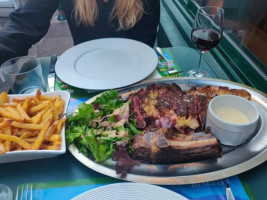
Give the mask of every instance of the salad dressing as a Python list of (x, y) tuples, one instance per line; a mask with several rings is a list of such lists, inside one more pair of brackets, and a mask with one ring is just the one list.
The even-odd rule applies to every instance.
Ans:
[(223, 107), (220, 107), (214, 108), (214, 112), (217, 116), (223, 120), (224, 120), (231, 123), (238, 124), (244, 124), (249, 123), (249, 121), (248, 119), (243, 113), (236, 109), (235, 108), (222, 106)]

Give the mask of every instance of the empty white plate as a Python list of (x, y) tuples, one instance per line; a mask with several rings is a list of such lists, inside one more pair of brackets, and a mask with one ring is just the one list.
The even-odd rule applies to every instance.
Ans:
[(171, 200), (188, 200), (188, 199), (179, 194), (165, 188), (159, 186), (142, 183), (114, 183), (116, 184), (112, 184), (103, 186), (93, 189), (92, 189), (77, 196), (72, 199), (73, 200), (94, 200), (98, 199), (109, 200), (165, 200), (163, 199)]
[(93, 40), (78, 45), (71, 48), (62, 54), (59, 58), (56, 64), (55, 69), (57, 76), (64, 82), (74, 87), (92, 90), (104, 90), (123, 87), (130, 85), (142, 80), (152, 73), (157, 64), (157, 56), (153, 49), (147, 45), (138, 41), (120, 38), (106, 38), (104, 39)]

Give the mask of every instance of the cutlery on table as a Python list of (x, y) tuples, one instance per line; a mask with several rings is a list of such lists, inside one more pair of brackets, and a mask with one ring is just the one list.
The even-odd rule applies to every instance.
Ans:
[(51, 92), (54, 91), (55, 79), (55, 66), (57, 59), (57, 55), (55, 54), (51, 56), (50, 66), (49, 70), (48, 81), (49, 88)]
[(32, 196), (33, 190), (33, 188), (31, 184), (25, 184), (27, 185), (18, 186), (16, 193), (16, 200), (33, 200), (33, 194)]
[(168, 71), (169, 75), (179, 73), (183, 72), (181, 71), (179, 71), (173, 68), (172, 63), (173, 65), (173, 62), (167, 59), (164, 55), (160, 47), (155, 47), (154, 49), (156, 53), (162, 57), (166, 64), (168, 68)]
[(226, 199), (229, 200), (235, 200), (234, 196), (228, 183), (226, 183)]

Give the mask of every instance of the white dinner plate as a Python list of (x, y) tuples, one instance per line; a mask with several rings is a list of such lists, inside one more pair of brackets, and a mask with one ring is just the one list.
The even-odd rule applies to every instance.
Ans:
[(92, 90), (104, 90), (123, 87), (130, 85), (142, 80), (152, 73), (157, 64), (157, 56), (153, 49), (147, 45), (138, 41), (128, 39), (116, 38), (107, 38), (103, 39), (99, 39), (86, 42), (73, 47), (68, 50), (61, 55), (56, 63), (55, 70), (58, 77), (64, 82), (74, 87)]
[(160, 200), (166, 199), (169, 200), (188, 200), (188, 199), (177, 193), (172, 191), (165, 188), (154, 185), (151, 185), (143, 183), (114, 183), (116, 184), (112, 184), (103, 186), (93, 189), (92, 189), (77, 196), (72, 199), (73, 200), (94, 200), (98, 199), (109, 200)]

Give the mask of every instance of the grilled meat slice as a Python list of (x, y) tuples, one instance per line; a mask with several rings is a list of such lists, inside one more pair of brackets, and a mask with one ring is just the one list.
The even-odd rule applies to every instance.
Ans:
[(144, 96), (145, 89), (141, 89), (135, 93), (130, 94), (130, 97), (129, 95), (128, 100), (131, 100), (130, 107), (130, 112), (132, 115), (131, 117), (135, 120), (136, 126), (139, 129), (144, 129), (146, 126), (146, 122), (144, 118), (144, 114), (145, 114), (144, 110), (142, 108)]
[(188, 91), (183, 91), (178, 85), (173, 83), (174, 84), (154, 84), (147, 86), (147, 88), (143, 88), (136, 92), (131, 94), (127, 100), (131, 100), (130, 109), (130, 113), (132, 113), (132, 117), (135, 121), (138, 129), (143, 129), (150, 125), (172, 129), (187, 134), (199, 131), (204, 129), (207, 109), (209, 101), (214, 97), (218, 95), (229, 94), (237, 95), (249, 99), (251, 98), (251, 94), (242, 89), (230, 89), (227, 87), (217, 87), (209, 85), (197, 88), (193, 86)]
[(188, 135), (175, 132), (170, 129), (164, 128), (159, 128), (154, 126), (150, 126), (145, 129), (141, 135), (135, 135), (134, 141), (132, 145), (133, 149), (132, 158), (140, 161), (143, 163), (153, 163), (157, 164), (178, 163), (194, 161), (206, 159), (215, 158), (222, 156), (222, 149), (219, 141), (210, 131), (206, 132), (199, 132)]

